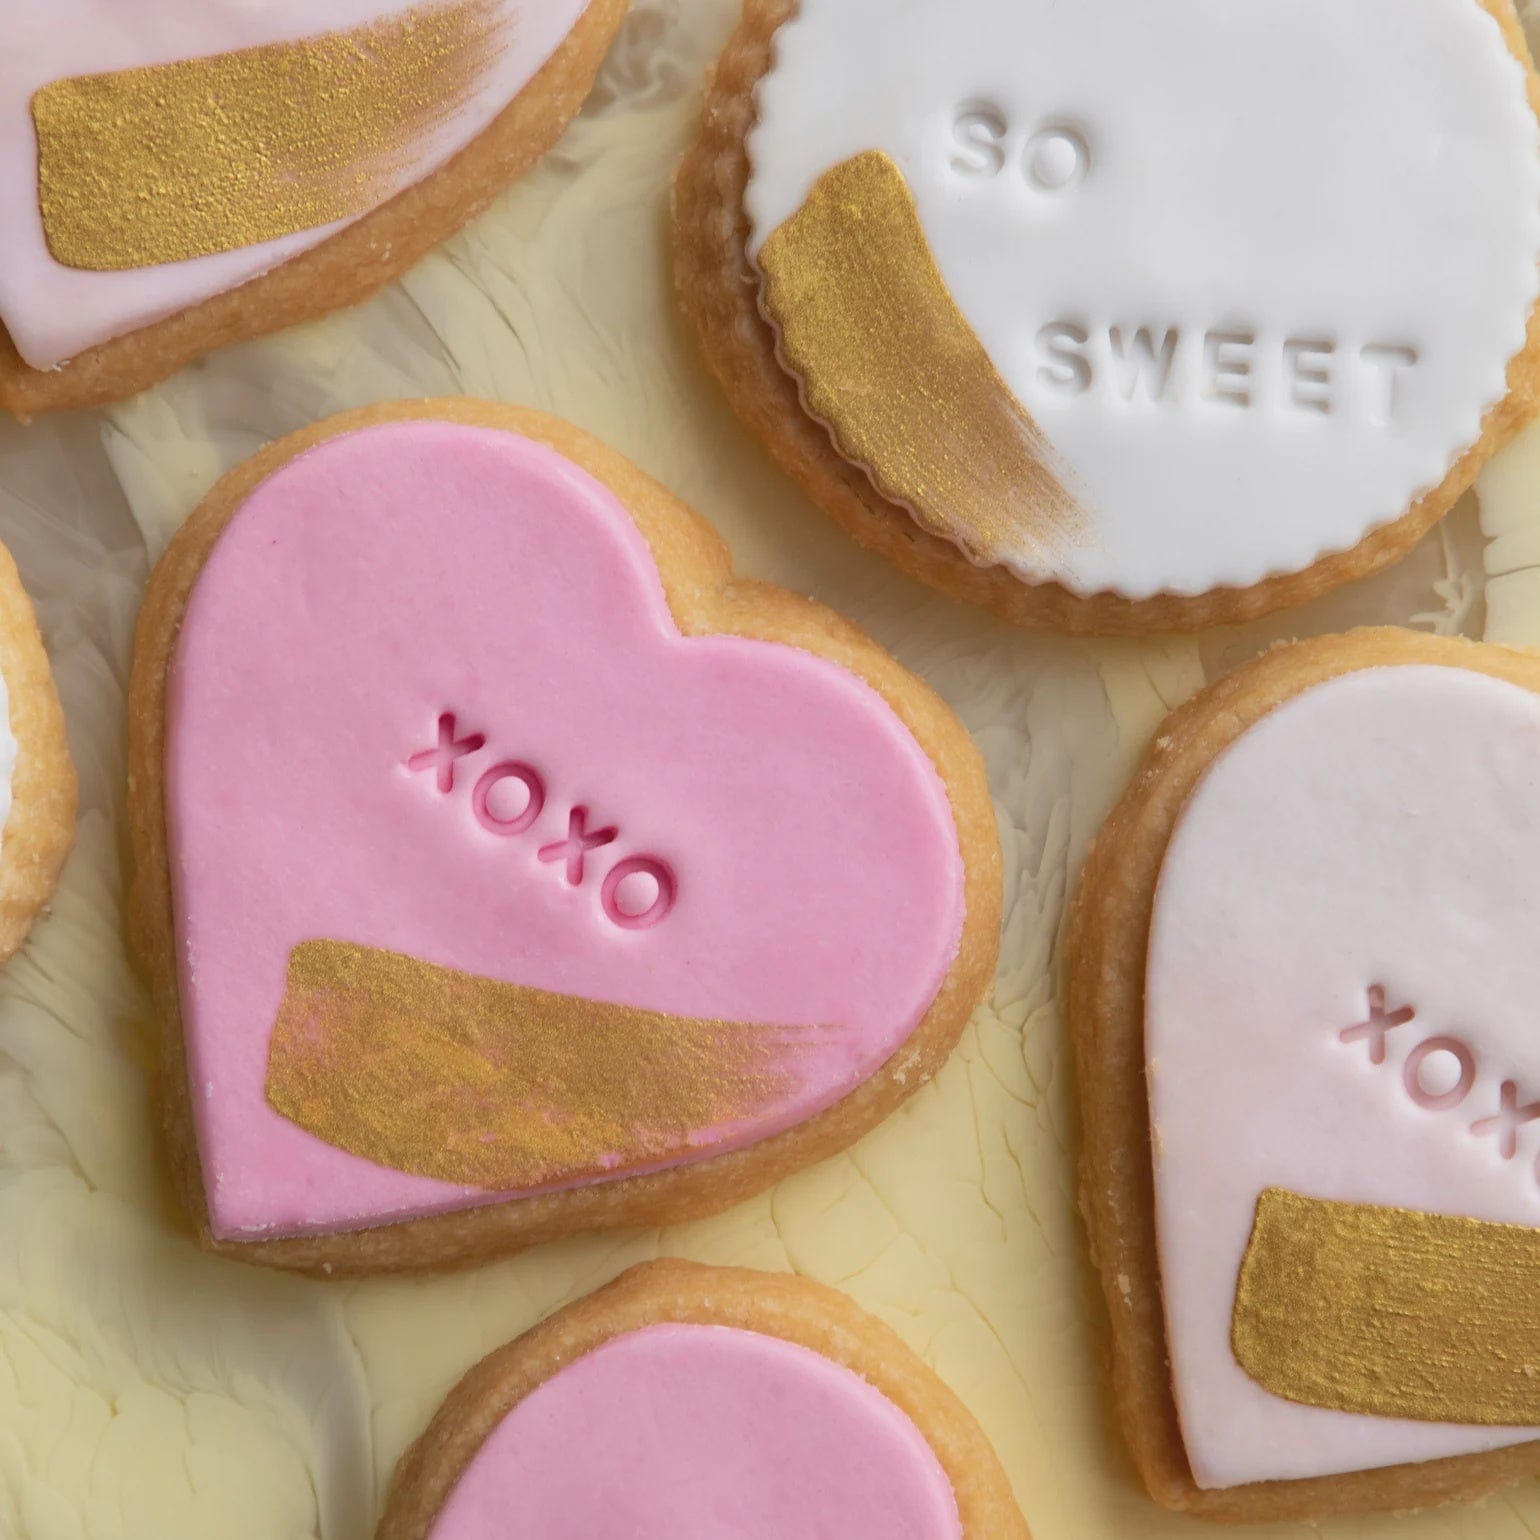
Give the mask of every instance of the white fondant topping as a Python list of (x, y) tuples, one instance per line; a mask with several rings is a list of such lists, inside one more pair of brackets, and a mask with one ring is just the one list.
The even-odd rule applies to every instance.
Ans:
[(1540, 286), (1540, 142), (1522, 68), (1477, 0), (877, 0), (807, 0), (777, 35), (774, 67), (760, 83), (747, 198), (752, 250), (799, 208), (822, 173), (863, 150), (885, 150), (905, 172), (943, 278), (1005, 380), (1069, 465), (1093, 526), (1084, 548), (1046, 555), (1027, 538), (1010, 566), (1023, 578), (1136, 597), (1248, 585), (1352, 546), (1439, 484), (1498, 399)]
[[(1540, 1097), (1540, 951), (1533, 934), (1540, 907), (1540, 696), (1462, 668), (1402, 666), (1361, 671), (1310, 689), (1261, 720), (1218, 758), (1185, 807), (1164, 861), (1150, 935), (1145, 1020), (1162, 1284), (1172, 1373), (1188, 1457), (1200, 1486), (1314, 1476), (1486, 1450), (1536, 1437), (1535, 1429), (1467, 1427), (1354, 1415), (1296, 1404), (1267, 1393), (1238, 1366), (1229, 1340), (1236, 1283), (1261, 1190), (1276, 1186), (1302, 1195), (1540, 1226), (1540, 1120), (1518, 1127), (1512, 1155), (1472, 1124), (1500, 1110), (1503, 1081), (1514, 1081), (1523, 1104)], [(1433, 1105), (1453, 1077), (1438, 1044), (1454, 1038), (1470, 1056), (1475, 1075), (1456, 1105)], [(1351, 1031), (1370, 1016), (1373, 989), (1382, 989), (1385, 1015), (1411, 1006), (1416, 1017), (1384, 1032), (1377, 1063), (1370, 1035)]]

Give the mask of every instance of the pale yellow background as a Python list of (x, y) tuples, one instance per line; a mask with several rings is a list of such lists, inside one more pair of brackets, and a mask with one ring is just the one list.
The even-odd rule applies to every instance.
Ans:
[[(972, 1405), (1003, 1455), (1038, 1540), (1147, 1540), (1218, 1532), (1159, 1513), (1143, 1498), (1108, 1419), (1100, 1317), (1073, 1202), (1076, 1117), (1055, 989), (1055, 947), (1066, 893), (1093, 832), (1161, 715), (1218, 670), (1276, 638), (1374, 619), (1540, 644), (1540, 435), (1492, 469), (1481, 523), (1472, 499), (1402, 567), (1359, 590), (1248, 630), (1137, 645), (1060, 641), (1016, 633), (914, 586), (860, 553), (803, 501), (738, 429), (702, 371), (669, 302), (665, 195), (670, 169), (690, 136), (703, 72), (733, 22), (734, 0), (638, 0), (595, 99), (546, 166), (386, 296), (351, 316), (216, 357), (142, 399), (103, 415), (0, 427), (0, 528), (38, 601), (66, 701), (84, 789), (81, 838), (53, 913), (0, 983), (0, 1537), (57, 1540), (362, 1540), (394, 1462), (455, 1378), (481, 1354), (634, 1261), (665, 1253), (799, 1271), (843, 1288), (898, 1329)], [(340, 409), (392, 396), (458, 392), (546, 406), (606, 438), (716, 520), (746, 571), (810, 591), (854, 615), (953, 702), (987, 754), (1005, 848), (1007, 896), (1003, 959), (993, 998), (938, 1081), (852, 1152), (719, 1219), (670, 1231), (576, 1240), (453, 1279), (330, 1287), (276, 1277), (198, 1255), (172, 1209), (149, 1102), (147, 1009), (120, 946), (124, 687), (132, 623), (147, 566), (214, 478), (270, 438)], [(1540, 1486), (1526, 1485), (1486, 1503), (1422, 1517), (1252, 1531), (1256, 1536), (1348, 1540), (1507, 1540), (1540, 1534)]]

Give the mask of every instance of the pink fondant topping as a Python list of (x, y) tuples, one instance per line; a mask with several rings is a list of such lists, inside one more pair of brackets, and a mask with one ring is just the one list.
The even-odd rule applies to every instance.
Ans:
[(1174, 1383), (1189, 1461), (1201, 1486), (1323, 1475), (1483, 1450), (1535, 1437), (1534, 1430), (1419, 1423), (1312, 1408), (1271, 1396), (1237, 1364), (1229, 1338), (1237, 1278), (1262, 1190), (1540, 1227), (1540, 1035), (1533, 1020), (1540, 995), (1540, 952), (1531, 935), (1540, 906), (1540, 696), (1463, 668), (1404, 666), (1364, 670), (1317, 686), (1270, 713), (1217, 759), (1183, 811), (1162, 868), (1150, 939), (1145, 1017), (1162, 1282)]
[(489, 1201), (494, 1196), (388, 1170), (329, 1146), (278, 1115), (263, 1097), (268, 1046), (294, 945), (320, 939), (385, 949), (468, 974), (684, 1016), (820, 1029), (815, 1051), (787, 1050), (788, 1091), (773, 1111), (698, 1130), (690, 1159), (744, 1146), (820, 1112), (871, 1076), (907, 1038), (932, 1003), (957, 952), (964, 911), (962, 860), (945, 787), (928, 757), (879, 694), (835, 665), (794, 648), (728, 637), (680, 637), (648, 547), (608, 489), (548, 448), (508, 433), (426, 420), (372, 427), (305, 452), (264, 482), (231, 519), (193, 588), (169, 678), (166, 794), (182, 1009), (211, 1226), (220, 1237), (291, 1234), (357, 1227)]
[(643, 1540), (719, 1537), (749, 1540), (954, 1540), (962, 1534), (954, 1493), (937, 1456), (907, 1415), (854, 1372), (796, 1344), (731, 1327), (657, 1325), (611, 1340), (565, 1368), (526, 1397), (491, 1433), (451, 1494), (431, 1531), (431, 1540), (489, 1540), (517, 1533), (553, 1540), (590, 1540), (601, 1535)]

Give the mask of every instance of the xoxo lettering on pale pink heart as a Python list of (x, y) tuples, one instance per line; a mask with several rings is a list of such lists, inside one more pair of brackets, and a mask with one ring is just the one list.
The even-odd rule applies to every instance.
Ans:
[[(1434, 1034), (1421, 1038), (1403, 1060), (1400, 1078), (1405, 1095), (1418, 1107), (1432, 1113), (1447, 1113), (1466, 1106), (1477, 1081), (1478, 1064), (1475, 1052), (1456, 1035)], [(1510, 1161), (1517, 1156), (1523, 1128), (1540, 1120), (1540, 1101), (1523, 1101), (1516, 1080), (1503, 1079), (1498, 1089), (1497, 1104), (1490, 1112), (1466, 1123), (1466, 1134), (1479, 1139), (1492, 1139), (1492, 1150), (1501, 1161)], [(1363, 1042), (1371, 1065), (1384, 1065), (1389, 1035), (1415, 1021), (1418, 1013), (1406, 1003), (1387, 1010), (1387, 990), (1377, 983), (1366, 990), (1368, 1016), (1337, 1032), (1337, 1040), (1345, 1045)], [(1535, 1175), (1540, 1183), (1540, 1155), (1536, 1158)]]
[[(540, 771), (524, 761), (503, 759), (478, 773), (469, 796), (470, 812), (482, 829), (498, 837), (513, 838), (529, 832), (544, 813), (549, 795), (546, 780)], [(599, 885), (599, 904), (607, 920), (623, 930), (646, 930), (662, 922), (672, 910), (678, 897), (678, 882), (670, 865), (654, 855), (629, 855), (608, 869)], [(565, 838), (542, 844), (535, 851), (539, 864), (551, 866), (569, 886), (583, 887), (591, 874), (587, 856), (617, 843), (621, 838), (618, 826), (589, 827), (593, 818), (587, 805), (579, 803), (569, 807)], [(430, 774), (438, 795), (452, 796), (457, 782), (457, 765), (485, 750), (488, 740), (483, 732), (460, 732), (455, 712), (444, 711), (437, 718), (435, 743), (411, 753), (403, 762), (412, 774)]]

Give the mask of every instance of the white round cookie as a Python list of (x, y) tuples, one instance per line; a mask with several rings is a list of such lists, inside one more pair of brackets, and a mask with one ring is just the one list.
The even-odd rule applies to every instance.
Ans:
[(1480, 0), (1294, 0), (1285, 5), (1194, 0), (806, 0), (776, 35), (773, 67), (759, 84), (746, 195), (751, 254), (803, 204), (823, 173), (864, 151), (883, 150), (905, 174), (941, 277), (1005, 383), (1056, 449), (1087, 526), (1077, 545), (1048, 552), (1029, 530), (1003, 563), (1022, 580), (1136, 599), (1249, 586), (1354, 546), (1440, 484), (1502, 397), (1540, 287), (1540, 138), (1523, 69)]

